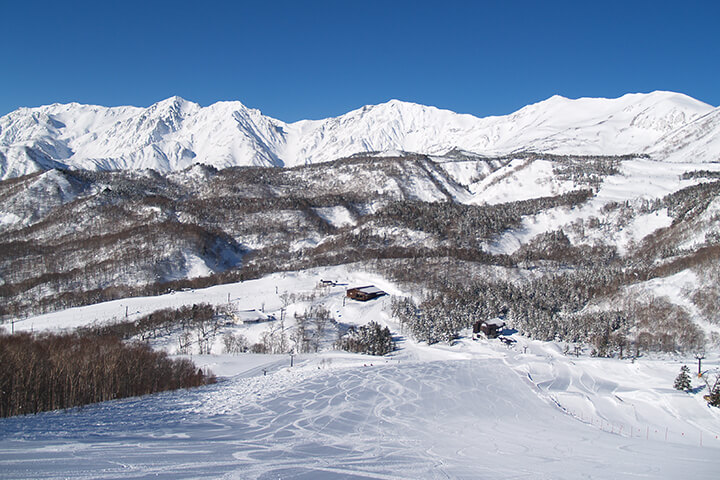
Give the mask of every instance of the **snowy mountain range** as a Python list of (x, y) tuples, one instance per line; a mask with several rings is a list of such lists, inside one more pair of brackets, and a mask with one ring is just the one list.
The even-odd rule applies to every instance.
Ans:
[(178, 171), (198, 162), (221, 169), (232, 166), (294, 166), (318, 163), (370, 152), (410, 152), (431, 155), (442, 155), (459, 150), (479, 155), (494, 156), (523, 152), (582, 155), (608, 155), (647, 154), (659, 161), (706, 163), (720, 160), (720, 109), (678, 93), (656, 91), (648, 94), (628, 94), (616, 99), (592, 98), (569, 99), (558, 96), (525, 107), (510, 115), (479, 118), (446, 110), (394, 100), (378, 105), (366, 106), (335, 118), (287, 123), (269, 117), (238, 102), (221, 102), (205, 107), (178, 97), (172, 97), (148, 107), (107, 107), (75, 104), (56, 104), (34, 108), (22, 108), (0, 118), (0, 180), (49, 169), (132, 170), (151, 168), (161, 172)]
[[(717, 300), (720, 271), (720, 110), (678, 93), (656, 92), (611, 99), (567, 99), (556, 96), (507, 116), (480, 118), (398, 101), (364, 107), (336, 118), (287, 124), (231, 101), (205, 107), (174, 97), (147, 108), (58, 105), (18, 110), (0, 119), (0, 271), (0, 319), (131, 296), (156, 295), (172, 289), (196, 288), (320, 266), (372, 262), (401, 280), (431, 288), (472, 277), (492, 284), (478, 289), (503, 299), (482, 301), (497, 308), (485, 314), (514, 316), (514, 327), (534, 338), (598, 339), (594, 328), (620, 307), (627, 322), (617, 326), (618, 337), (656, 335), (644, 315), (652, 302), (671, 302), (652, 308), (676, 310), (661, 333), (678, 341), (642, 336), (648, 348), (689, 350), (703, 342), (720, 346)], [(540, 274), (543, 280), (515, 291), (504, 282), (531, 282)], [(569, 297), (556, 299), (555, 281)], [(521, 296), (529, 290), (546, 305)], [(455, 318), (469, 318), (478, 312), (459, 312)]]

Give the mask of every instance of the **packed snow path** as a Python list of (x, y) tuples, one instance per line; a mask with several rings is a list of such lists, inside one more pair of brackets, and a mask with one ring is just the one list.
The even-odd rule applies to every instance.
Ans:
[(315, 367), (282, 369), (270, 375), (248, 378), (236, 377), (205, 388), (100, 404), (69, 412), (57, 412), (0, 420), (0, 478), (66, 478), (91, 479), (124, 478), (280, 478), (303, 479), (338, 478), (416, 479), (421, 478), (624, 478), (637, 476), (651, 478), (712, 478), (720, 465), (718, 448), (703, 448), (614, 435), (579, 422), (537, 396), (528, 382), (498, 359), (458, 361), (402, 362), (380, 360), (382, 364), (319, 370)]

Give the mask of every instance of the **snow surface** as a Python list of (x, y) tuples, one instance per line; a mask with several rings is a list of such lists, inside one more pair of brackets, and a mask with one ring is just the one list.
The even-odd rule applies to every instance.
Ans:
[(522, 160), (513, 160), (507, 166), (496, 171), (476, 184), (470, 186), (470, 191), (474, 193), (473, 198), (469, 203), (476, 203), (497, 204), (531, 199), (541, 197), (548, 197), (563, 194), (576, 189), (572, 182), (558, 182), (555, 178), (551, 162), (543, 160), (538, 160), (530, 162)]
[(699, 163), (720, 162), (720, 108), (716, 108), (710, 112), (696, 119), (682, 128), (671, 132), (661, 138), (655, 146), (648, 148), (648, 152), (656, 158), (671, 162), (694, 162)]
[(336, 206), (334, 207), (321, 207), (313, 208), (314, 212), (329, 224), (337, 228), (341, 228), (350, 225), (355, 225), (356, 223), (353, 216), (347, 208), (340, 206)]
[[(295, 356), (292, 369), (288, 355), (192, 355), (193, 362), (222, 376), (220, 383), (202, 388), (102, 403), (77, 409), (0, 420), (0, 478), (95, 478), (363, 478), (386, 479), (446, 478), (714, 478), (720, 463), (720, 410), (706, 407), (696, 378), (693, 393), (676, 392), (671, 386), (680, 366), (695, 361), (676, 357), (641, 358), (636, 361), (567, 356), (557, 344), (532, 341), (512, 334), (518, 342), (509, 348), (499, 342), (464, 338), (454, 343), (429, 346), (406, 337), (390, 316), (389, 297), (356, 303), (343, 298), (346, 287), (374, 285), (393, 295), (409, 294), (381, 277), (345, 266), (274, 275), (251, 281), (153, 297), (129, 299), (67, 310), (18, 322), (15, 329), (60, 329), (120, 317), (127, 305), (132, 316), (165, 307), (204, 302), (223, 304), (229, 300), (240, 309), (263, 308), (266, 314), (299, 311), (311, 304), (326, 306), (337, 321), (360, 325), (373, 319), (391, 327), (398, 341), (398, 351), (381, 358), (331, 351)], [(718, 368), (720, 358), (714, 354), (704, 361), (705, 368)], [(335, 287), (318, 287), (320, 279), (338, 281)], [(292, 292), (296, 297), (284, 303)]]
[(22, 222), (22, 218), (12, 213), (6, 213), (0, 212), (0, 225), (11, 225)]
[(714, 333), (720, 336), (720, 324), (707, 322), (703, 318), (694, 302), (690, 298), (690, 294), (699, 288), (700, 282), (696, 273), (691, 268), (672, 275), (657, 278), (626, 287), (625, 292), (629, 297), (641, 299), (664, 298), (681, 307), (690, 313), (692, 320), (709, 336)]
[(0, 205), (0, 229), (4, 226), (12, 226), (18, 224), (29, 225), (48, 214), (54, 208), (73, 201), (82, 193), (83, 187), (76, 182), (70, 182), (59, 170), (49, 170), (32, 179), (22, 188), (5, 197)]
[(711, 478), (718, 465), (718, 448), (711, 446), (688, 445), (645, 438), (644, 433), (622, 435), (580, 422), (538, 396), (528, 384), (499, 359), (385, 363), (364, 367), (319, 369), (309, 366), (251, 378), (234, 378), (206, 388), (107, 403), (78, 410), (2, 420), (0, 434), (2, 475), (8, 478), (363, 478), (392, 479), (447, 478), (610, 478), (637, 476), (656, 478)]

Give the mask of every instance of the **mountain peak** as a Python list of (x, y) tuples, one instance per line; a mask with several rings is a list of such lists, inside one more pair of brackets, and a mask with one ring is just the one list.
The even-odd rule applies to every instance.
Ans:
[(148, 111), (166, 111), (171, 110), (177, 113), (185, 114), (198, 112), (197, 111), (202, 108), (199, 104), (186, 100), (179, 96), (173, 96), (156, 103), (147, 108)]
[(412, 102), (409, 102), (396, 99), (392, 99), (384, 103), (379, 104), (378, 106), (383, 106), (389, 108), (433, 108), (423, 105)]
[(354, 112), (362, 113), (382, 111), (391, 111), (406, 110), (422, 108), (432, 108), (426, 106), (410, 102), (403, 101), (395, 99), (392, 99), (385, 102), (377, 104), (369, 104), (347, 113), (349, 114), (356, 113)]

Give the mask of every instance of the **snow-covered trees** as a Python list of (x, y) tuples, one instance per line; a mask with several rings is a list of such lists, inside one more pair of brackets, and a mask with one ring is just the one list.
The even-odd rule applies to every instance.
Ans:
[(404, 226), (409, 229), (436, 235), (444, 241), (449, 242), (449, 246), (461, 248), (466, 247), (477, 247), (478, 240), (486, 238), (518, 225), (523, 215), (531, 215), (547, 209), (562, 206), (570, 207), (581, 204), (590, 199), (593, 193), (589, 190), (578, 190), (561, 195), (524, 200), (505, 204), (478, 206), (447, 202), (396, 201), (388, 203), (376, 216), (380, 224), (393, 227)]
[(301, 314), (297, 313), (294, 315), (295, 321), (295, 327), (291, 334), (291, 339), (294, 345), (295, 351), (299, 353), (305, 353), (319, 350), (325, 336), (327, 325), (332, 318), (329, 310), (319, 305), (313, 305)]
[(576, 185), (586, 185), (597, 187), (602, 181), (602, 177), (619, 173), (619, 168), (621, 160), (631, 158), (627, 156), (619, 157), (596, 157), (560, 156), (554, 155), (552, 156), (544, 156), (544, 158), (552, 158), (553, 162), (553, 172), (558, 179), (571, 181)]
[[(257, 278), (267, 273), (357, 262), (370, 266), (391, 260), (394, 266), (383, 273), (429, 292), (402, 320), (415, 337), (430, 342), (450, 340), (474, 321), (502, 315), (521, 332), (538, 339), (557, 339), (592, 344), (598, 355), (614, 355), (631, 344), (642, 350), (689, 350), (706, 340), (683, 309), (657, 305), (657, 301), (623, 302), (623, 287), (693, 268), (717, 264), (720, 257), (719, 235), (707, 230), (705, 247), (679, 247), (713, 216), (704, 214), (720, 192), (720, 183), (708, 173), (708, 181), (675, 192), (662, 199), (615, 202), (580, 216), (569, 211), (591, 198), (601, 177), (616, 173), (624, 157), (569, 157), (552, 155), (541, 158), (553, 163), (556, 176), (575, 183), (578, 189), (564, 194), (496, 204), (462, 204), (447, 197), (448, 201), (423, 201), (409, 185), (434, 185), (441, 192), (455, 185), (445, 170), (424, 156), (391, 159), (353, 158), (322, 165), (285, 169), (252, 167), (215, 170), (203, 167), (167, 175), (151, 172), (64, 172), (57, 174), (77, 187), (72, 202), (51, 201), (57, 207), (39, 214), (27, 206), (13, 210), (18, 218), (32, 218), (31, 223), (0, 224), (0, 320), (5, 321), (24, 315), (130, 296), (156, 295), (180, 288), (196, 288)], [(504, 234), (550, 209), (567, 211), (574, 220), (528, 239), (512, 254), (488, 253), (488, 247)], [(275, 331), (257, 350), (289, 348), (307, 351), (318, 349), (327, 318), (313, 314), (285, 339)], [(630, 225), (641, 215), (667, 208), (675, 223), (620, 249), (611, 243), (620, 229)], [(689, 295), (709, 322), (717, 316), (717, 281), (706, 279)], [(3, 208), (11, 210), (26, 186), (38, 180), (37, 176), (0, 184)], [(198, 324), (179, 347), (181, 351), (198, 344), (206, 352), (214, 325)], [(154, 318), (126, 328), (125, 336), (140, 327), (140, 338), (152, 338), (166, 329)], [(447, 265), (463, 263), (476, 270), (504, 269), (503, 275), (484, 277), (448, 271)], [(317, 212), (329, 208), (340, 208), (348, 213), (348, 224), (334, 225)], [(193, 265), (207, 270), (207, 277), (185, 278)], [(499, 167), (513, 158), (482, 159)], [(533, 154), (522, 155), (526, 161), (538, 160)]]
[(392, 304), (393, 314), (399, 321), (403, 328), (407, 328), (415, 339), (431, 344), (443, 341), (451, 341), (459, 336), (459, 331), (469, 326), (474, 318), (475, 303), (462, 303), (457, 300), (438, 295), (426, 297), (418, 306), (409, 298), (394, 299)]
[(249, 343), (246, 337), (242, 334), (238, 333), (226, 332), (222, 337), (224, 349), (224, 353), (237, 354), (247, 352), (249, 348)]
[(376, 321), (372, 321), (367, 324), (356, 327), (351, 327), (345, 335), (338, 340), (337, 345), (339, 349), (357, 353), (381, 356), (394, 351), (394, 342), (390, 331), (388, 327), (381, 327)]
[(679, 373), (675, 379), (674, 386), (675, 390), (688, 391), (691, 387), (691, 381), (690, 372), (689, 368), (685, 365), (683, 365)]
[(85, 327), (78, 330), (85, 335), (112, 336), (125, 340), (133, 339), (143, 341), (149, 340), (168, 335), (179, 330), (179, 353), (189, 353), (191, 345), (197, 345), (200, 353), (211, 353), (212, 345), (219, 331), (224, 318), (222, 313), (217, 307), (202, 303), (175, 309), (170, 308), (158, 310), (133, 321), (128, 321)]
[(284, 321), (281, 320), (276, 322), (271, 322), (266, 330), (261, 334), (259, 343), (253, 345), (252, 349), (253, 353), (269, 353), (273, 354), (286, 353), (290, 352), (291, 348), (290, 340), (287, 332), (285, 328)]
[[(661, 298), (654, 298), (642, 303), (632, 300), (612, 300), (613, 309), (586, 309), (591, 302), (617, 292), (628, 274), (616, 268), (601, 265), (556, 272), (550, 271), (534, 279), (514, 282), (496, 278), (461, 282), (452, 277), (439, 276), (430, 272), (418, 270), (418, 263), (412, 263), (414, 271), (409, 273), (413, 279), (426, 273), (425, 285), (429, 292), (417, 303), (409, 299), (394, 299), (392, 305), (393, 316), (417, 339), (431, 343), (452, 340), (463, 329), (471, 326), (475, 321), (503, 317), (511, 327), (530, 337), (542, 340), (561, 340), (569, 342), (581, 342), (591, 346), (594, 356), (621, 356), (629, 352), (635, 354), (639, 351), (692, 351), (705, 343), (703, 332), (692, 321), (686, 310)], [(403, 269), (395, 261), (394, 268), (396, 277)]]

